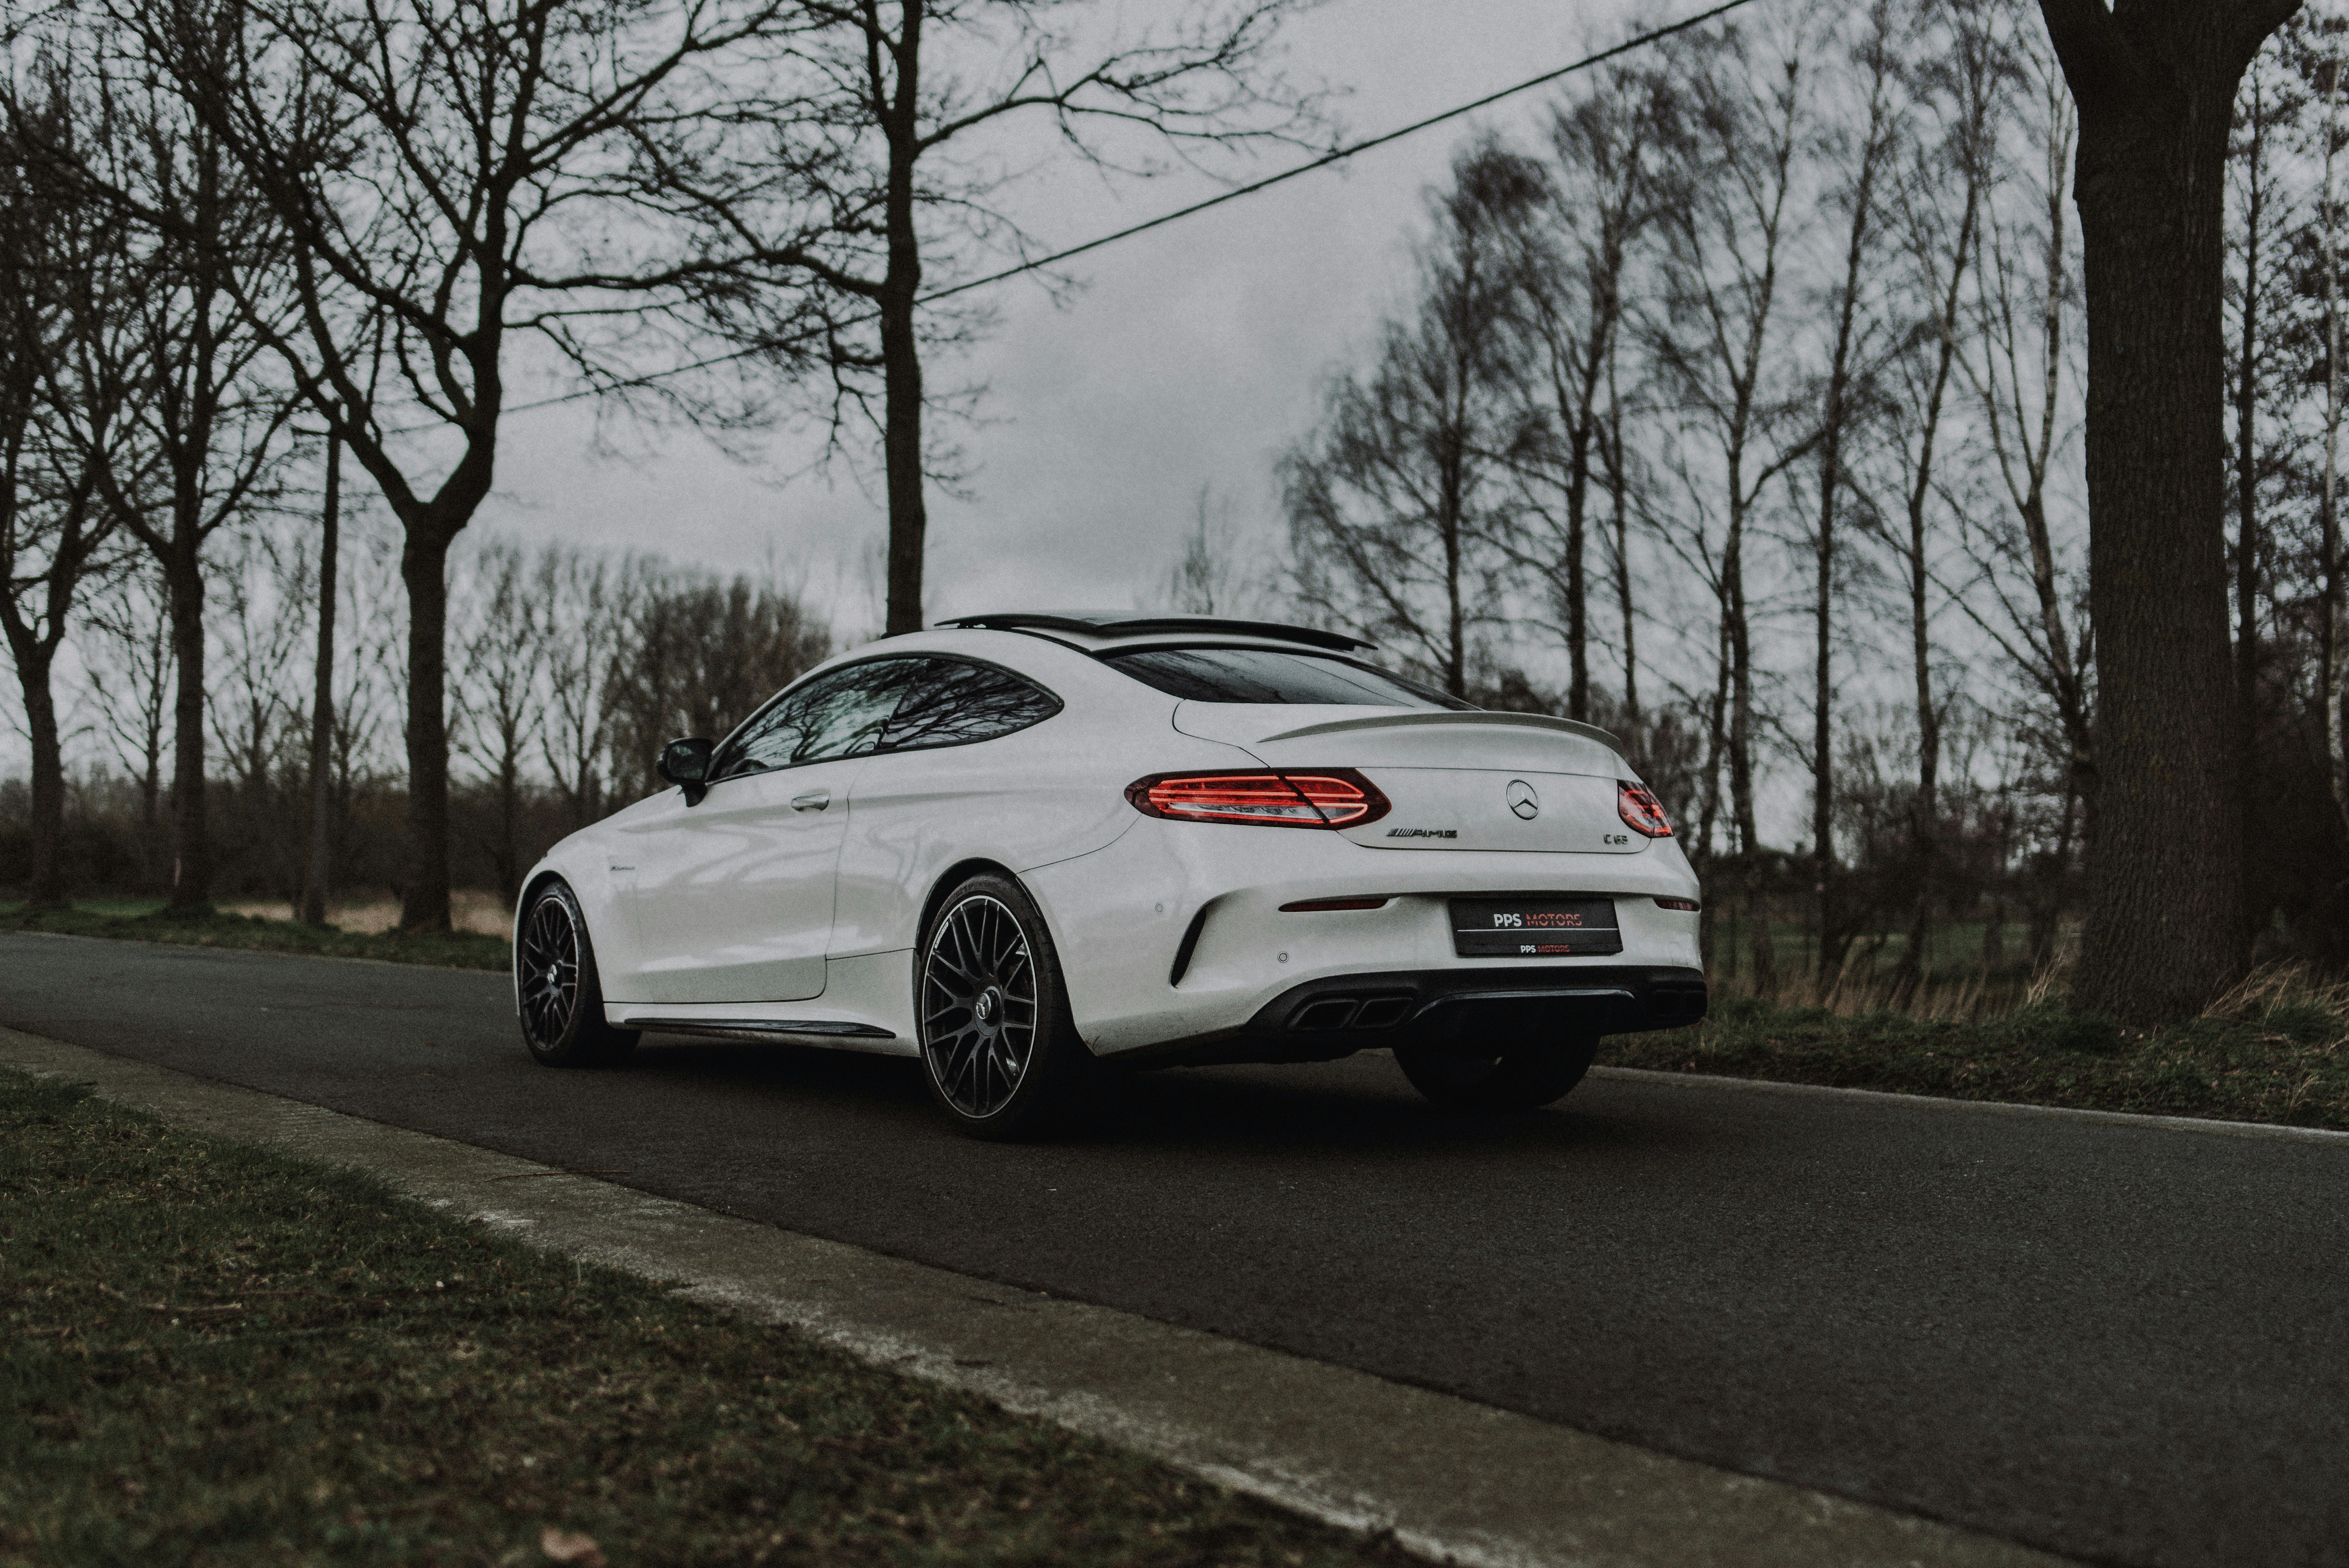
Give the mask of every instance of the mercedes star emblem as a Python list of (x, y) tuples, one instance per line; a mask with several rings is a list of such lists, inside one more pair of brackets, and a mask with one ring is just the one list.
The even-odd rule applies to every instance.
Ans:
[(1540, 807), (1537, 794), (1530, 785), (1522, 779), (1514, 779), (1506, 786), (1506, 798), (1510, 810), (1520, 819), (1531, 820), (1538, 814)]

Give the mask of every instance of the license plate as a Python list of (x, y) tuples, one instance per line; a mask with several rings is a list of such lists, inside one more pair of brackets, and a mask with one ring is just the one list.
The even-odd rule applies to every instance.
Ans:
[(1457, 955), (1467, 957), (1506, 957), (1613, 954), (1623, 950), (1611, 898), (1544, 896), (1453, 899), (1450, 907)]

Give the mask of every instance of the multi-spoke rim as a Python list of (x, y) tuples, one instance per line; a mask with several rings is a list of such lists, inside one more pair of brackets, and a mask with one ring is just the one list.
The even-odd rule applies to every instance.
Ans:
[(1032, 1062), (1037, 1033), (1038, 999), (1035, 965), (1027, 935), (1013, 910), (994, 897), (977, 893), (956, 903), (942, 916), (924, 959), (921, 992), (924, 1054), (933, 1081), (954, 1109), (976, 1119), (1000, 1110), (1018, 1090)]
[(578, 928), (565, 900), (552, 893), (541, 899), (530, 913), (518, 955), (520, 991), (524, 1030), (533, 1044), (548, 1047), (560, 1043), (576, 1011), (579, 992), (580, 943)]

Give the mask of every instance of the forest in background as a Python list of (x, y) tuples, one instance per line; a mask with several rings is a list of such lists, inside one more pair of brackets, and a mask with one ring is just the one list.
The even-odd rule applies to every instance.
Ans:
[[(1709, 933), (1728, 972), (1761, 986), (1886, 966), (1913, 990), (1920, 966), (2045, 966), (2075, 914), (2095, 768), (2095, 655), (2085, 607), (2080, 243), (2069, 189), (2077, 121), (2034, 6), (2013, 0), (1885, 0), (1868, 7), (1776, 4), (1577, 79), (1533, 138), (1472, 139), (1411, 241), (1418, 282), (1331, 376), (1322, 417), (1276, 475), (1287, 534), (1266, 545), (1202, 511), (1181, 560), (1136, 600), (1187, 610), (1283, 614), (1375, 636), (1394, 662), (1483, 704), (1585, 717), (1616, 730), (1669, 805), (1710, 886)], [(185, 648), (173, 645), (175, 549), (200, 573), (205, 831), (218, 897), (297, 897), (322, 779), (332, 888), (403, 891), (413, 702), (401, 531), (348, 508), (330, 734), (313, 735), (319, 440), (254, 376), (238, 438), (203, 455), (214, 478), (180, 531), (68, 532), (69, 483), (14, 522), (10, 641), (20, 673), (69, 642), (82, 674), (60, 692), (61, 877), (77, 892), (172, 889), (173, 751)], [(2230, 481), (2251, 924), (2267, 950), (2338, 964), (2347, 944), (2339, 527), (2341, 14), (2313, 5), (2266, 46), (2240, 90), (2229, 176)], [(791, 584), (492, 539), (444, 543), (449, 849), (453, 881), (503, 892), (548, 841), (648, 787), (651, 750), (672, 733), (714, 733), (837, 642), (833, 616)], [(35, 789), (0, 784), (0, 882), (33, 880)], [(12, 234), (18, 267), (71, 251), (90, 193), (67, 186), (48, 230)], [(232, 138), (186, 110), (190, 156)], [(35, 194), (55, 171), (27, 154), (10, 177)], [(71, 614), (43, 608), (64, 575)]]
[[(1360, 360), (1331, 376), (1321, 420), (1280, 469), (1288, 534), (1271, 574), (1209, 497), (1165, 593), (1184, 608), (1288, 607), (1377, 637), (1419, 673), (1481, 703), (1586, 717), (1617, 731), (1672, 812), (1711, 892), (1717, 967), (1770, 990), (1794, 977), (1820, 991), (1848, 966), (1913, 987), (1916, 954), (1951, 965), (1950, 924), (1981, 932), (1983, 965), (2054, 963), (2076, 918), (2098, 768), (2096, 654), (2087, 613), (2082, 242), (2072, 194), (2078, 115), (2035, 5), (1992, 0), (1783, 7), (1615, 65), (1553, 104), (1542, 133), (1464, 146), (1413, 244), (1417, 290), (1369, 331)], [(2227, 170), (2226, 328), (2229, 557), (2249, 926), (2261, 958), (2349, 958), (2344, 569), (2340, 527), (2344, 11), (2313, 4), (2266, 43), (2240, 87)], [(1786, 976), (1772, 934), (1799, 949)]]

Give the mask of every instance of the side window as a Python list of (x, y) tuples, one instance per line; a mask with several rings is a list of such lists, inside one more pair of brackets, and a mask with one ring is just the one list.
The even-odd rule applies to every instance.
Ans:
[(884, 727), (926, 663), (916, 659), (883, 659), (850, 665), (818, 677), (778, 701), (730, 745), (714, 775), (719, 779), (870, 752), (880, 748)]
[(1016, 675), (992, 667), (952, 660), (926, 660), (923, 677), (912, 684), (883, 735), (884, 750), (924, 748), (970, 743), (1007, 735), (1051, 717), (1063, 706), (1056, 696)]

